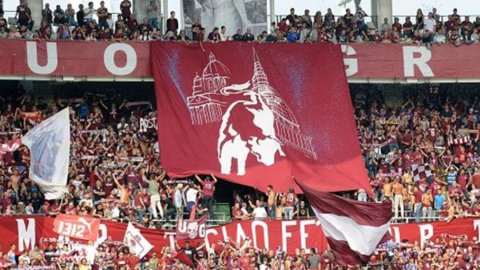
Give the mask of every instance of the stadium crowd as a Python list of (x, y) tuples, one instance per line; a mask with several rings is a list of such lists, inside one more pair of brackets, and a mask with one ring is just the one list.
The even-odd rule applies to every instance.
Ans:
[[(195, 176), (190, 179), (170, 179), (158, 162), (158, 149), (155, 118), (155, 106), (148, 101), (86, 92), (82, 95), (48, 101), (41, 97), (36, 98), (20, 90), (1, 97), (0, 101), (1, 111), (1, 135), (4, 143), (11, 143), (37, 123), (67, 106), (71, 107), (72, 139), (69, 191), (62, 200), (45, 201), (39, 188), (27, 178), (29, 155), (25, 146), (12, 153), (2, 152), (2, 169), (0, 177), (2, 197), (0, 202), (1, 212), (6, 215), (32, 214), (55, 215), (62, 213), (76, 215), (90, 215), (108, 220), (130, 221), (149, 228), (157, 228), (164, 224), (175, 224), (177, 215), (213, 216), (217, 179), (213, 176)], [(403, 102), (390, 105), (378, 91), (356, 89), (352, 92), (360, 141), (375, 197), (368, 199), (364, 190), (345, 195), (363, 201), (388, 199), (394, 202), (394, 214), (397, 221), (419, 221), (437, 219), (449, 221), (454, 218), (477, 215), (479, 211), (480, 180), (478, 127), (479, 111), (478, 97), (465, 95), (452, 96), (440, 91), (439, 86), (431, 84), (428, 90), (406, 93)], [(478, 254), (479, 244), (477, 240), (451, 235), (420, 247), (417, 243), (387, 244), (378, 248), (370, 267), (386, 264), (411, 265), (401, 269), (444, 269), (453, 265), (462, 270), (468, 263), (471, 269), (480, 263)], [(192, 259), (198, 269), (211, 262), (218, 267), (220, 259), (225, 264), (252, 263), (263, 269), (281, 269), (278, 264), (291, 265), (290, 269), (306, 269), (319, 260), (317, 256), (306, 254), (292, 257), (277, 251), (265, 251), (235, 247), (235, 244), (218, 243), (217, 249), (207, 251), (204, 247), (190, 248), (198, 253), (187, 251), (187, 255), (200, 256)], [(309, 207), (292, 192), (285, 193), (275, 192), (272, 185), (264, 195), (253, 196), (235, 192), (231, 219), (267, 218), (303, 218), (311, 216)], [(38, 248), (16, 257), (17, 263), (36, 265), (48, 264), (54, 258), (58, 259), (55, 263), (76, 263), (85, 267), (92, 264), (81, 260), (86, 257), (71, 243), (41, 243)], [(124, 259), (132, 270), (139, 263), (153, 265), (150, 256), (140, 262), (128, 253), (128, 249), (115, 248), (106, 243), (96, 247), (97, 256), (105, 256), (107, 263), (121, 264)], [(160, 269), (177, 269), (190, 263), (182, 254), (182, 248), (177, 248), (178, 257), (167, 251), (160, 252), (159, 263), (168, 266)], [(332, 254), (328, 251), (320, 255), (320, 263), (334, 262)], [(5, 250), (0, 265), (13, 262), (11, 253)], [(263, 265), (266, 252), (270, 268)]]
[[(87, 215), (109, 220), (130, 221), (140, 226), (158, 228), (164, 225), (174, 225), (178, 217), (207, 215), (215, 220), (215, 187), (218, 181), (214, 175), (199, 175), (186, 179), (170, 179), (159, 163), (155, 105), (148, 101), (90, 93), (66, 99), (57, 98), (52, 101), (36, 98), (22, 91), (0, 97), (0, 135), (3, 143), (11, 144), (36, 124), (67, 106), (71, 108), (72, 132), (71, 159), (69, 173), (69, 191), (62, 200), (46, 201), (38, 187), (28, 179), (29, 153), (25, 146), (12, 153), (2, 152), (0, 178), (0, 213), (5, 215), (40, 214), (54, 216), (58, 214)], [(477, 96), (451, 96), (440, 91), (438, 86), (432, 84), (427, 91), (406, 94), (403, 101), (398, 104), (389, 104), (378, 91), (354, 91), (353, 96), (360, 141), (374, 196), (370, 199), (364, 189), (346, 195), (361, 201), (380, 201), (386, 199), (393, 201), (394, 222), (443, 220), (480, 215), (480, 179), (480, 105)], [(230, 37), (225, 34), (226, 28), (215, 29), (208, 35), (197, 21), (191, 36), (180, 30), (174, 12), (167, 23), (167, 33), (161, 33), (153, 15), (139, 24), (132, 13), (130, 0), (123, 0), (122, 13), (114, 22), (105, 7), (80, 7), (77, 13), (70, 5), (65, 11), (58, 7), (53, 11), (45, 5), (41, 29), (34, 31), (29, 8), (24, 4), (17, 9), (17, 25), (7, 26), (7, 20), (0, 17), (0, 38), (39, 39), (110, 40), (118, 42), (127, 40), (234, 41), (285, 42), (331, 42), (345, 44), (350, 42), (411, 43), (417, 44), (450, 43), (457, 45), (479, 41), (480, 17), (473, 22), (467, 17), (462, 21), (455, 10), (444, 23), (433, 9), (426, 17), (420, 9), (413, 24), (408, 17), (403, 25), (396, 18), (392, 25), (386, 20), (377, 31), (364, 21), (366, 15), (361, 9), (354, 14), (348, 12), (336, 20), (330, 10), (324, 15), (317, 13), (313, 20), (307, 11), (302, 17), (293, 13), (272, 26), (270, 33), (265, 32), (256, 37), (247, 29)], [(287, 254), (281, 250), (257, 250), (248, 243), (219, 242), (207, 249), (203, 246), (194, 247), (189, 245), (172, 250), (168, 247), (158, 247), (140, 261), (120, 243), (106, 242), (98, 246), (86, 245), (83, 251), (72, 242), (45, 242), (22, 254), (15, 254), (15, 246), (0, 251), (0, 268), (16, 267), (23, 270), (36, 265), (37, 269), (55, 268), (96, 269), (295, 269), (335, 269), (333, 254), (328, 250), (323, 252), (299, 250), (294, 254)], [(378, 248), (369, 265), (373, 269), (480, 269), (480, 244), (477, 239), (467, 239), (461, 235), (445, 235), (421, 246), (417, 243), (394, 243), (390, 241)], [(311, 214), (308, 204), (291, 191), (285, 193), (277, 192), (270, 185), (266, 194), (245, 195), (242, 190), (234, 195), (231, 219), (271, 218), (276, 219), (308, 218)], [(86, 259), (93, 248), (96, 252), (93, 261)], [(156, 10), (151, 0), (151, 14)], [(92, 20), (95, 12), (99, 21)]]
[[(85, 40), (89, 41), (106, 40), (117, 42), (132, 40), (146, 41), (157, 40), (196, 41), (221, 42), (230, 40), (252, 42), (290, 42), (294, 43), (317, 42), (329, 42), (342, 44), (372, 42), (388, 44), (392, 43), (425, 44), (429, 47), (433, 44), (451, 43), (457, 45), (479, 42), (480, 16), (474, 19), (469, 16), (460, 16), (455, 8), (445, 21), (434, 8), (426, 14), (419, 8), (414, 18), (407, 16), (402, 24), (399, 18), (395, 17), (392, 23), (386, 17), (378, 28), (372, 23), (366, 21), (367, 14), (360, 8), (354, 12), (347, 8), (344, 15), (334, 15), (330, 7), (324, 15), (320, 10), (311, 15), (309, 10), (305, 10), (303, 15), (298, 15), (292, 7), (289, 15), (284, 17), (278, 22), (272, 22), (270, 28), (255, 36), (250, 28), (242, 29), (228, 29), (220, 25), (211, 29), (205, 29), (199, 20), (194, 20), (187, 33), (186, 29), (180, 29), (178, 21), (173, 10), (166, 22), (166, 32), (161, 32), (157, 15), (158, 7), (153, 0), (145, 1), (146, 18), (139, 18), (131, 11), (132, 3), (128, 0), (123, 0), (120, 5), (121, 13), (114, 18), (105, 6), (103, 0), (98, 7), (91, 1), (85, 7), (82, 3), (76, 10), (70, 3), (65, 7), (58, 5), (54, 8), (47, 3), (42, 11), (42, 22), (33, 21), (31, 11), (26, 1), (22, 0), (12, 21), (9, 23), (0, 11), (0, 38), (38, 40)], [(33, 30), (35, 24), (39, 25), (39, 30)], [(232, 36), (226, 33), (235, 32)]]
[[(417, 222), (431, 218), (436, 218), (449, 221), (455, 217), (476, 216), (480, 213), (479, 199), (480, 195), (480, 168), (478, 163), (480, 146), (479, 133), (478, 97), (472, 96), (470, 100), (465, 97), (452, 97), (440, 94), (438, 86), (432, 85), (428, 91), (417, 95), (407, 94), (404, 102), (395, 106), (387, 106), (378, 95), (358, 92), (355, 96), (356, 116), (357, 125), (366, 165), (371, 179), (371, 185), (375, 194), (375, 200), (379, 201), (385, 198), (393, 202), (395, 219), (401, 219), (411, 217)], [(358, 199), (365, 200), (364, 191), (359, 191)]]

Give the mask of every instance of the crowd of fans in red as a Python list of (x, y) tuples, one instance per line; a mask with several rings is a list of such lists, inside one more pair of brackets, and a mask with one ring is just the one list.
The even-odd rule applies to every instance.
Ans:
[[(314, 42), (328, 42), (344, 44), (369, 42), (384, 43), (397, 43), (426, 44), (430, 47), (432, 43), (439, 44), (445, 43), (458, 44), (479, 42), (480, 16), (474, 19), (467, 16), (461, 17), (455, 8), (448, 18), (441, 17), (435, 8), (425, 14), (420, 8), (414, 18), (407, 16), (402, 23), (398, 17), (391, 23), (388, 18), (383, 18), (383, 22), (378, 29), (372, 22), (366, 22), (368, 14), (360, 8), (354, 12), (347, 8), (345, 15), (335, 16), (329, 8), (325, 14), (318, 10), (313, 16), (309, 10), (305, 10), (303, 15), (296, 14), (293, 8), (288, 16), (281, 19), (278, 23), (272, 22), (270, 29), (256, 35), (249, 29), (227, 29), (223, 26), (219, 26), (212, 29), (203, 28), (200, 21), (194, 20), (188, 31), (179, 29), (179, 24), (172, 10), (166, 24), (166, 32), (161, 32), (158, 19), (158, 7), (155, 1), (151, 0), (145, 1), (146, 18), (137, 18), (131, 11), (132, 4), (130, 0), (122, 0), (120, 7), (121, 12), (115, 19), (105, 6), (103, 0), (98, 7), (91, 1), (86, 6), (80, 5), (76, 10), (70, 3), (66, 8), (59, 5), (54, 8), (47, 3), (42, 11), (42, 22), (33, 21), (31, 11), (26, 1), (22, 0), (16, 11), (15, 17), (8, 27), (7, 20), (0, 11), (0, 38), (44, 40), (110, 40), (116, 42), (131, 40), (149, 41), (155, 40), (202, 41), (218, 42), (230, 40), (240, 41), (277, 42), (291, 42), (295, 43)], [(37, 30), (32, 31), (35, 23), (41, 27)], [(234, 35), (226, 34), (235, 31)], [(93, 18), (95, 14), (99, 21)]]
[[(0, 204), (2, 213), (8, 215), (39, 213), (49, 215), (61, 214), (90, 215), (104, 219), (132, 221), (141, 226), (157, 228), (169, 221), (174, 225), (177, 215), (213, 216), (217, 179), (213, 176), (195, 176), (190, 179), (170, 179), (159, 164), (154, 105), (149, 102), (85, 92), (81, 97), (49, 101), (21, 92), (2, 96), (1, 134), (4, 143), (12, 142), (37, 123), (67, 106), (71, 107), (72, 135), (71, 159), (69, 179), (69, 192), (61, 201), (45, 201), (38, 187), (27, 178), (29, 155), (26, 147), (12, 153), (2, 153), (2, 168), (0, 177), (2, 197)], [(409, 218), (416, 220), (449, 219), (478, 214), (478, 203), (480, 172), (478, 168), (478, 97), (455, 97), (440, 91), (439, 86), (431, 85), (427, 90), (407, 93), (404, 102), (389, 105), (379, 91), (358, 88), (352, 91), (360, 140), (375, 197), (368, 199), (363, 189), (349, 195), (358, 200), (392, 200), (397, 221)], [(206, 265), (232, 265), (233, 269), (251, 269), (247, 266), (253, 264), (262, 269), (280, 269), (290, 264), (290, 269), (314, 268), (320, 263), (323, 269), (334, 262), (332, 253), (327, 251), (321, 255), (307, 255), (291, 256), (278, 251), (263, 251), (241, 245), (220, 243), (208, 250), (203, 247), (185, 247), (170, 251), (165, 248), (158, 257), (159, 268), (153, 267), (157, 258), (151, 254), (140, 262), (128, 253), (128, 248), (105, 243), (97, 248), (97, 261), (121, 265), (123, 260), (131, 269), (147, 263), (151, 269), (180, 269), (188, 265), (180, 254), (190, 256), (198, 269), (213, 269)], [(371, 267), (381, 264), (393, 264), (406, 269), (443, 269), (452, 264), (454, 269), (471, 269), (478, 264), (478, 240), (451, 235), (445, 237), (445, 245), (441, 239), (420, 247), (417, 242), (397, 244), (390, 242), (379, 248), (372, 260)], [(263, 218), (302, 218), (310, 216), (309, 208), (291, 192), (284, 194), (275, 191), (270, 185), (266, 194), (255, 197), (235, 195), (232, 210), (232, 219)], [(0, 266), (11, 263), (37, 265), (46, 265), (56, 257), (55, 263), (69, 263), (88, 268), (91, 263), (82, 260), (86, 257), (71, 243), (42, 243), (38, 248), (15, 257), (6, 251), (0, 262)], [(415, 175), (411, 169), (416, 166), (425, 166), (432, 173)], [(271, 266), (263, 265), (264, 259)]]

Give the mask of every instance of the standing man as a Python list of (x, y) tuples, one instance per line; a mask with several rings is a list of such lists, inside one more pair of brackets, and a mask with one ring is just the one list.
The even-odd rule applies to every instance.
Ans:
[(146, 7), (148, 18), (148, 22), (154, 29), (158, 29), (158, 9), (157, 5), (156, 0), (148, 0), (150, 1), (146, 1)]
[(18, 18), (17, 24), (18, 22), (19, 26), (24, 26), (29, 27), (30, 31), (31, 30), (31, 26), (28, 25), (32, 22), (31, 15), (31, 11), (27, 4), (26, 5), (26, 0), (21, 0), (20, 4), (17, 8), (15, 16), (15, 18)]
[(123, 0), (120, 5), (121, 14), (124, 21), (124, 23), (126, 23), (127, 25), (128, 21), (132, 18), (130, 18), (132, 14), (131, 9), (131, 2), (128, 0)]
[(147, 212), (151, 205), (150, 197), (145, 188), (141, 188), (141, 190), (135, 197), (134, 201), (137, 214), (137, 222), (143, 225), (143, 218), (145, 214)]
[(274, 192), (273, 187), (272, 185), (268, 185), (267, 188), (266, 197), (267, 195), (267, 210), (269, 218), (273, 220), (274, 218), (275, 220), (275, 203), (277, 196), (278, 195)]
[(175, 207), (177, 211), (177, 219), (182, 218), (183, 218), (184, 203), (183, 192), (183, 184), (179, 183), (180, 184), (177, 184), (174, 194), (174, 200), (173, 202)]
[(93, 2), (89, 2), (88, 5), (88, 7), (83, 10), (84, 12), (84, 20), (87, 24), (88, 23), (93, 20), (93, 14), (97, 11), (94, 8), (94, 4)]
[(79, 9), (77, 13), (76, 12), (77, 22), (80, 27), (84, 25), (85, 24), (84, 21), (85, 17), (84, 8), (83, 4), (80, 4), (79, 7)]
[(47, 22), (50, 28), (53, 22), (53, 13), (51, 9), (50, 10), (50, 5), (47, 3), (46, 2), (45, 7), (42, 11), (42, 22)]
[(404, 188), (402, 184), (399, 181), (398, 177), (394, 177), (394, 183), (392, 187), (392, 188), (394, 195), (394, 214), (395, 218), (398, 218), (398, 209), (400, 206), (400, 214), (401, 218), (404, 218), (404, 203), (403, 196)]
[(97, 9), (98, 23), (100, 30), (103, 30), (110, 27), (107, 21), (109, 14), (108, 15), (108, 10), (105, 6), (104, 0), (100, 2), (100, 7)]
[(178, 21), (175, 17), (175, 12), (173, 11), (171, 11), (170, 14), (171, 15), (169, 19), (167, 20), (166, 25), (166, 32), (172, 31), (171, 32), (175, 34), (176, 34), (179, 27), (179, 25)]
[[(166, 174), (166, 170), (163, 170), (160, 176), (155, 180), (151, 180), (147, 178), (144, 172), (142, 174), (142, 180), (148, 184), (148, 193), (150, 197), (150, 205), (151, 209), (154, 219), (158, 219), (158, 214), (160, 215), (160, 219), (164, 217), (163, 208), (161, 204), (161, 200), (159, 190), (159, 182), (163, 180)], [(157, 210), (158, 208), (158, 212), (157, 214)]]
[(210, 178), (210, 176), (207, 176), (203, 181), (198, 175), (194, 175), (202, 186), (204, 199), (204, 205), (208, 208), (209, 218), (212, 219), (214, 218), (214, 214), (213, 209), (214, 200), (215, 184), (216, 184), (218, 180), (216, 178), (212, 173)]

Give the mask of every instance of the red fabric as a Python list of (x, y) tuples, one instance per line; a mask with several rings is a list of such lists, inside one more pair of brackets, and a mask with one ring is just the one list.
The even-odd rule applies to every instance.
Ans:
[[(286, 191), (295, 185), (290, 176), (295, 175), (301, 180), (314, 182), (315, 188), (326, 191), (338, 191), (360, 189), (371, 190), (361, 156), (340, 46), (329, 44), (265, 44), (230, 42), (218, 44), (204, 44), (204, 51), (196, 44), (185, 44), (166, 42), (154, 42), (150, 45), (156, 89), (159, 127), (168, 127), (168, 132), (159, 132), (162, 164), (171, 175), (177, 177), (195, 174), (207, 174), (214, 173), (226, 179), (265, 191), (268, 184), (273, 184), (278, 191)], [(247, 155), (244, 175), (241, 161)]]
[[(266, 248), (265, 239), (270, 249), (275, 249), (280, 246), (290, 254), (294, 254), (296, 248), (301, 247), (306, 249), (314, 247), (321, 251), (327, 247), (327, 243), (318, 221), (311, 219), (303, 220), (277, 220), (273, 221), (267, 220), (250, 220), (230, 222), (221, 226), (210, 227), (205, 238), (210, 244), (229, 239), (236, 241), (246, 236), (254, 241), (259, 249)], [(17, 243), (17, 253), (21, 253), (25, 249), (33, 248), (34, 239), (37, 244), (43, 239), (57, 239), (59, 235), (54, 230), (54, 218), (34, 216), (0, 216), (0, 230), (2, 234), (0, 241), (0, 246), (8, 246), (12, 243)], [(432, 234), (430, 239), (434, 239), (444, 234), (452, 235), (465, 234), (470, 240), (474, 237), (478, 237), (478, 225), (479, 219), (472, 218), (456, 219), (450, 222), (443, 222), (399, 224), (391, 224), (392, 239), (399, 242), (405, 239), (411, 243), (424, 240), (426, 235)], [(117, 222), (101, 221), (98, 237), (105, 240), (109, 237), (115, 241), (123, 241), (127, 224)], [(139, 228), (142, 234), (154, 247), (157, 251), (166, 246), (174, 245), (174, 237), (169, 238), (164, 230)], [(203, 239), (190, 240), (196, 246), (200, 245)], [(184, 245), (184, 240), (177, 240), (180, 246)], [(71, 237), (72, 242), (77, 240)], [(85, 243), (84, 240), (77, 241)], [(215, 247), (220, 248), (221, 244)]]
[(349, 247), (348, 242), (344, 241), (337, 241), (327, 238), (329, 244), (331, 249), (335, 255), (335, 259), (338, 264), (342, 266), (353, 265), (357, 265), (362, 263), (366, 263), (370, 261), (370, 256), (362, 255), (356, 252), (352, 251)]
[[(392, 216), (392, 205), (391, 201), (384, 201), (380, 203), (362, 202), (348, 199), (326, 192), (313, 189), (308, 183), (298, 183), (303, 190), (306, 197), (318, 216), (319, 213), (326, 214), (332, 214), (341, 217), (347, 217), (354, 221), (359, 226), (379, 227), (389, 223)], [(339, 265), (351, 265), (368, 262), (371, 254), (361, 254), (349, 248), (349, 243), (333, 237), (327, 232), (327, 240), (336, 258)], [(369, 238), (365, 244), (374, 249), (380, 242), (377, 243), (378, 239)], [(335, 226), (335, 224), (322, 224), (325, 228)], [(381, 241), (386, 241), (389, 237), (388, 231)]]
[[(197, 220), (179, 220), (176, 227), (176, 239), (184, 240), (188, 240), (205, 237), (205, 230), (206, 226), (207, 216), (204, 216)], [(189, 234), (190, 230), (192, 230), (196, 232), (191, 234)]]
[[(107, 41), (88, 43), (80, 41), (69, 41), (47, 42), (56, 45), (57, 49), (56, 54), (47, 55), (46, 42), (0, 39), (2, 65), (0, 65), (0, 74), (7, 75), (38, 75), (29, 65), (27, 61), (27, 54), (32, 60), (34, 55), (33, 51), (27, 52), (27, 42), (37, 46), (38, 55), (37, 59), (40, 66), (45, 66), (48, 58), (57, 60), (57, 65), (54, 71), (44, 71), (39, 75), (108, 77), (117, 76), (124, 76), (138, 78), (147, 78), (152, 76), (150, 65), (150, 42), (111, 43)], [(446, 44), (442, 46), (434, 46), (431, 51), (422, 46), (411, 45), (381, 44), (370, 43), (368, 44), (350, 44), (344, 47), (345, 53), (344, 58), (348, 75), (351, 79), (374, 79), (402, 79), (414, 77), (420, 79), (432, 77), (438, 79), (477, 78), (480, 71), (480, 66), (470, 59), (480, 58), (480, 44), (475, 44), (457, 47), (452, 44)], [(127, 74), (114, 74), (114, 66), (105, 54), (107, 46), (113, 51), (119, 47), (122, 49), (131, 48), (131, 52), (121, 50), (114, 54), (115, 63), (116, 67), (124, 67), (126, 62), (126, 53), (130, 55), (133, 71)], [(278, 44), (282, 46), (290, 46), (293, 44)], [(414, 60), (422, 57), (424, 60)], [(410, 74), (413, 69), (413, 76)], [(425, 68), (430, 68), (431, 72)]]
[(317, 212), (333, 214), (339, 216), (344, 216), (350, 218), (360, 225), (374, 226), (376, 227), (381, 226), (389, 222), (392, 216), (392, 205), (391, 201), (386, 200), (380, 203), (363, 202), (349, 199), (330, 193), (316, 190), (308, 183), (299, 183), (307, 199), (310, 203), (312, 207), (319, 211)]

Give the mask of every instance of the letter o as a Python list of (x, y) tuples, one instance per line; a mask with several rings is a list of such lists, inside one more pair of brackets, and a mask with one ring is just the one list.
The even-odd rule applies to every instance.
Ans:
[[(110, 45), (105, 49), (104, 56), (104, 63), (105, 67), (108, 71), (114, 75), (121, 76), (127, 75), (133, 72), (137, 66), (137, 55), (135, 49), (131, 45), (123, 43), (115, 43)], [(126, 62), (123, 67), (119, 67), (115, 62), (115, 53), (120, 51), (124, 52), (126, 56)]]

